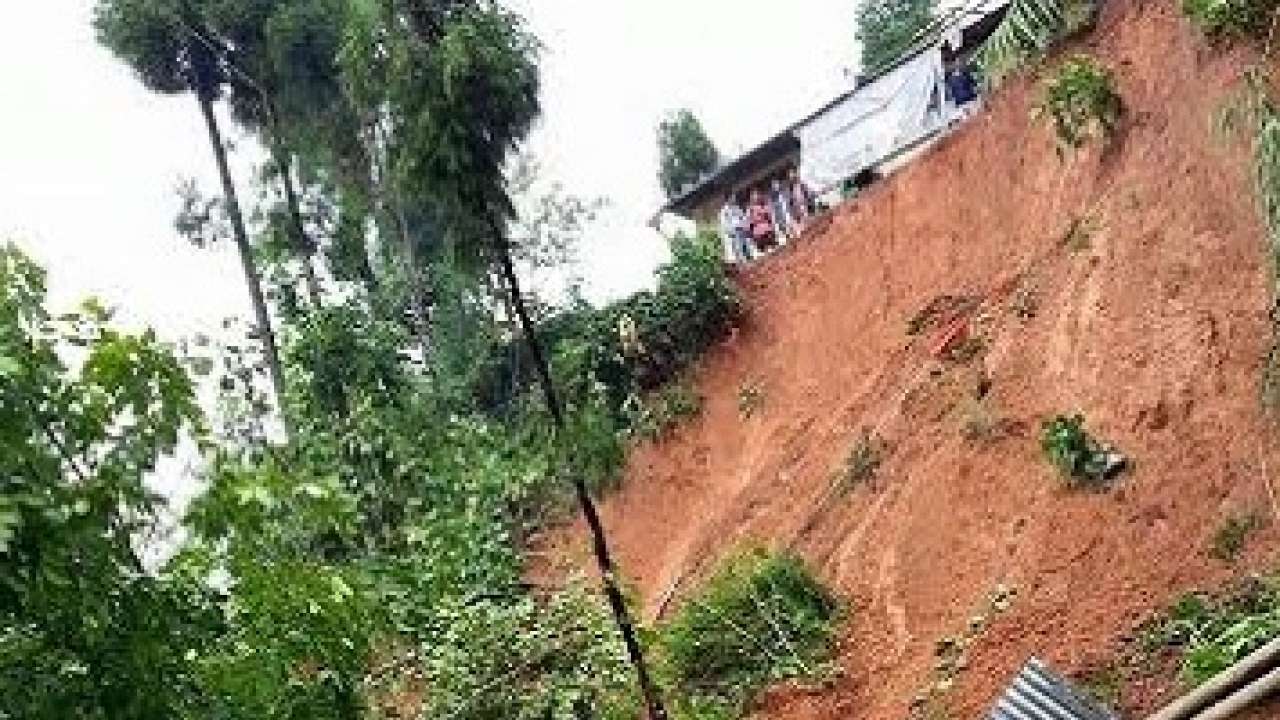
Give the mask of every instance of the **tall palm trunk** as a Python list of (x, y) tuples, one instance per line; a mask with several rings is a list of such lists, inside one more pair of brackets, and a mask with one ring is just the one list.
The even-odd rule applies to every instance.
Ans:
[(226, 209), (231, 221), (234, 238), (252, 303), (259, 336), (278, 408), (282, 419), (285, 415), (284, 394), (284, 379), (276, 339), (262, 286), (261, 279), (253, 260), (251, 247), (228, 163), (225, 149), (213, 107), (213, 93), (206, 88), (197, 87), (195, 92), (208, 132), (223, 189)]
[[(617, 570), (608, 547), (606, 534), (595, 504), (580, 472), (572, 465), (569, 469), (576, 496), (592, 536), (594, 553), (604, 586), (605, 594), (624, 642), (631, 663), (635, 671), (649, 720), (667, 720), (667, 714), (658, 689), (651, 677), (617, 578)], [(497, 222), (490, 219), (489, 226), (492, 241), (509, 291), (511, 303), (519, 320), (557, 435), (562, 435), (565, 427), (564, 411), (555, 387), (546, 356), (539, 340), (522, 294), (508, 245)]]

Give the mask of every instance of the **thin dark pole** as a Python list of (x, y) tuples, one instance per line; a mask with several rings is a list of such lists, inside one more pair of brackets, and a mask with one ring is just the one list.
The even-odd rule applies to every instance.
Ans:
[[(607, 544), (606, 534), (595, 504), (581, 474), (573, 466), (569, 470), (577, 498), (592, 535), (594, 554), (602, 577), (605, 593), (635, 672), (650, 720), (667, 720), (667, 714), (658, 689), (652, 680), (628, 610), (617, 580), (617, 571)], [(565, 425), (563, 407), (557, 393), (543, 349), (537, 337), (522, 294), (509, 249), (497, 223), (490, 221), (490, 228), (493, 241), (511, 297), (511, 303), (518, 318), (542, 389), (546, 404), (558, 435), (563, 433)]]
[(226, 152), (213, 108), (213, 91), (205, 84), (196, 84), (194, 89), (208, 133), (224, 194), (224, 206), (232, 225), (233, 235), (249, 292), (269, 377), (273, 388), (278, 410), (284, 422), (287, 434), (289, 427), (288, 417), (285, 404), (285, 380), (277, 346), (277, 342), (258, 272), (254, 264), (253, 255), (235, 187), (229, 168)]

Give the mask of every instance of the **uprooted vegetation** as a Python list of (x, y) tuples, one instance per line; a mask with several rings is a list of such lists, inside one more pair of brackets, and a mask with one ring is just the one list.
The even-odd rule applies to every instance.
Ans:
[(764, 388), (757, 382), (746, 382), (739, 387), (737, 395), (737, 406), (740, 417), (745, 420), (754, 416), (763, 409), (766, 399)]
[(1252, 147), (1254, 186), (1268, 235), (1268, 250), (1273, 263), (1269, 274), (1272, 296), (1271, 322), (1273, 339), (1264, 366), (1261, 388), (1262, 402), (1274, 411), (1280, 403), (1280, 113), (1273, 99), (1274, 92), (1262, 68), (1254, 67), (1246, 70), (1236, 90), (1216, 112), (1212, 122), (1221, 135), (1246, 134)]
[(834, 596), (815, 578), (800, 559), (790, 554), (755, 550), (737, 554), (726, 562), (694, 597), (689, 598), (677, 614), (660, 632), (660, 641), (681, 711), (691, 718), (715, 720), (736, 718), (747, 710), (760, 690), (781, 680), (818, 680), (832, 673), (831, 661), (841, 608)]
[(1044, 84), (1041, 99), (1032, 111), (1035, 119), (1047, 119), (1055, 132), (1060, 156), (1080, 148), (1090, 139), (1109, 140), (1118, 126), (1123, 110), (1123, 103), (1115, 88), (1112, 73), (1090, 56), (1077, 54), (1063, 61), (1051, 74)]
[(703, 400), (687, 379), (680, 379), (669, 383), (643, 397), (630, 396), (622, 408), (629, 434), (648, 439), (659, 439), (683, 422), (698, 415), (701, 411)]
[(1041, 448), (1046, 458), (1072, 486), (1100, 488), (1126, 469), (1128, 462), (1122, 455), (1098, 441), (1084, 429), (1084, 416), (1078, 414), (1070, 416), (1059, 415), (1045, 421), (1042, 426), (1041, 437)]

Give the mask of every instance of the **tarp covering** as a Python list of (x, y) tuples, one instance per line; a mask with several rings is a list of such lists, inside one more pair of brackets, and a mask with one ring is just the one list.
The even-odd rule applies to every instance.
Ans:
[(817, 193), (825, 192), (904, 147), (941, 128), (945, 120), (942, 56), (940, 47), (935, 46), (858, 90), (796, 129), (801, 145), (801, 177)]

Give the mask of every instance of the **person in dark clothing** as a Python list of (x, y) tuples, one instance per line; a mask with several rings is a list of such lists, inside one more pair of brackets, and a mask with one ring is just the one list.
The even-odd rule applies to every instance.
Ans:
[(953, 63), (947, 71), (944, 79), (948, 97), (956, 108), (964, 108), (978, 99), (978, 87), (976, 78), (971, 63)]

